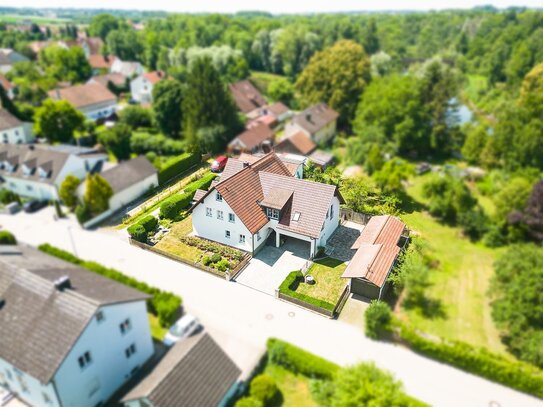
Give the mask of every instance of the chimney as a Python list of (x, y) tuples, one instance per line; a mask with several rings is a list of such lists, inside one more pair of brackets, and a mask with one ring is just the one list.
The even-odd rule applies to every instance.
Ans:
[(60, 277), (56, 280), (54, 281), (54, 285), (57, 290), (62, 291), (65, 289), (70, 288), (71, 288), (71, 284), (69, 276), (65, 275)]
[(249, 167), (249, 162), (248, 161), (244, 161), (243, 164), (243, 168), (245, 168)]
[(57, 100), (61, 100), (61, 96), (59, 88), (56, 88), (55, 91), (56, 98)]
[(306, 115), (306, 120), (309, 122), (311, 122), (311, 115), (312, 114), (308, 113)]

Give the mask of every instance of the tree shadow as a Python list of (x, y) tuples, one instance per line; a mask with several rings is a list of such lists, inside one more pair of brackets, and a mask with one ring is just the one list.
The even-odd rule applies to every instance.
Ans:
[(447, 316), (446, 312), (441, 300), (437, 299), (429, 298), (425, 297), (419, 300), (414, 301), (407, 298), (404, 300), (403, 305), (407, 310), (418, 310), (424, 318), (435, 319), (445, 319)]

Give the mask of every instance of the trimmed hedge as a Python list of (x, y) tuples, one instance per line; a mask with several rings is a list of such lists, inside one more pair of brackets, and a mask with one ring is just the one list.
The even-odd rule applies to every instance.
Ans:
[(271, 338), (267, 340), (268, 361), (281, 366), (294, 373), (298, 373), (311, 378), (320, 379), (332, 379), (339, 369), (339, 366), (329, 361), (288, 343), (275, 338)]
[(181, 155), (170, 160), (163, 165), (158, 175), (159, 184), (163, 184), (171, 179), (176, 177), (193, 166), (201, 162), (201, 157), (199, 153), (186, 153)]
[(304, 277), (302, 272), (298, 270), (290, 273), (285, 279), (279, 287), (279, 292), (307, 303), (329, 311), (334, 311), (335, 305), (330, 303), (326, 301), (320, 300), (307, 295), (296, 292), (296, 290), (299, 284), (304, 282)]
[(114, 269), (108, 268), (97, 263), (83, 260), (63, 250), (47, 244), (42, 244), (37, 248), (41, 251), (96, 273), (143, 292), (153, 297), (147, 301), (149, 312), (157, 317), (161, 326), (168, 327), (174, 323), (179, 311), (182, 302), (182, 298), (170, 292), (163, 291), (139, 281), (132, 277), (127, 276), (119, 271)]
[(157, 218), (151, 215), (149, 215), (140, 220), (139, 224), (144, 227), (145, 231), (147, 232), (151, 232), (155, 230), (157, 226), (158, 222)]
[(185, 187), (184, 192), (187, 193), (195, 193), (197, 189), (208, 190), (212, 182), (217, 176), (217, 174), (213, 173), (210, 172), (203, 176), (199, 179), (191, 183)]
[(16, 245), (17, 243), (15, 236), (10, 232), (6, 230), (2, 230), (1, 232), (0, 230), (0, 245)]
[(279, 398), (280, 392), (278, 387), (274, 379), (270, 376), (266, 374), (261, 374), (255, 377), (254, 377), (250, 384), (250, 389), (249, 393), (251, 397), (261, 401), (264, 406), (270, 406), (276, 404), (273, 402)]
[(195, 193), (184, 193), (182, 194), (177, 194), (165, 200), (160, 206), (160, 217), (163, 218), (174, 220), (178, 218), (182, 210), (188, 207)]
[(143, 227), (140, 223), (136, 223), (136, 224), (131, 225), (127, 230), (131, 238), (137, 241), (142, 243), (146, 243), (147, 241), (147, 232), (144, 226)]

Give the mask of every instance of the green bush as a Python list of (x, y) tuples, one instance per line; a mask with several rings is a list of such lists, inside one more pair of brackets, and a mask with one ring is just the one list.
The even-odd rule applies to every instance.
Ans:
[(242, 398), (236, 402), (235, 407), (263, 407), (263, 403), (259, 400), (253, 397), (244, 397)]
[(241, 251), (227, 246), (222, 245), (203, 239), (195, 237), (190, 236), (186, 236), (179, 239), (187, 245), (196, 247), (201, 250), (204, 251), (217, 253), (224, 257), (226, 257), (231, 260), (240, 261), (243, 259), (244, 255)]
[(161, 170), (158, 175), (160, 185), (178, 176), (193, 166), (199, 163), (201, 158), (199, 153), (185, 153), (168, 161), (162, 166)]
[(185, 193), (183, 194), (177, 194), (167, 199), (161, 204), (160, 209), (160, 217), (163, 218), (174, 220), (178, 218), (182, 210), (188, 207), (193, 197), (194, 193)]
[(211, 261), (212, 263), (216, 263), (222, 260), (222, 258), (220, 254), (219, 254), (216, 253), (211, 256)]
[(166, 292), (139, 281), (132, 277), (127, 276), (117, 270), (105, 267), (97, 263), (90, 261), (85, 261), (63, 250), (47, 244), (42, 244), (37, 248), (41, 251), (96, 273), (143, 292), (153, 297), (147, 302), (149, 312), (158, 317), (160, 323), (163, 327), (167, 327), (174, 323), (179, 309), (182, 304), (182, 299), (178, 296), (170, 292)]
[(205, 266), (207, 266), (211, 264), (212, 262), (211, 257), (207, 256), (204, 256), (202, 260), (202, 264)]
[(392, 316), (391, 309), (385, 302), (373, 300), (365, 312), (365, 333), (370, 338), (377, 339), (383, 336), (384, 332), (390, 331), (390, 323)]
[(2, 230), (1, 232), (0, 230), (0, 245), (16, 245), (17, 243), (15, 236), (10, 232), (6, 230)]
[(210, 172), (205, 175), (199, 179), (192, 182), (184, 189), (185, 194), (186, 193), (195, 193), (197, 189), (206, 190), (209, 188), (212, 182), (217, 176), (217, 174), (213, 173)]
[(149, 215), (140, 220), (139, 224), (145, 228), (146, 232), (151, 232), (155, 230), (157, 226), (158, 222), (158, 219), (151, 215)]
[(86, 222), (91, 219), (92, 215), (87, 205), (83, 204), (79, 204), (75, 209), (74, 212), (79, 223), (82, 224)]
[(225, 259), (221, 259), (220, 261), (216, 263), (216, 267), (219, 271), (224, 272), (228, 269), (230, 269), (230, 263)]
[(251, 381), (250, 386), (250, 392), (249, 390), (250, 397), (260, 400), (265, 407), (273, 405), (275, 400), (277, 400), (280, 393), (276, 383), (274, 379), (270, 375), (262, 374), (257, 376)]
[(268, 358), (269, 362), (282, 366), (288, 370), (316, 379), (332, 379), (340, 367), (335, 364), (288, 343), (275, 338), (270, 338), (267, 342)]
[(4, 204), (8, 204), (13, 202), (17, 202), (20, 203), (20, 197), (14, 192), (10, 190), (4, 189), (0, 189), (0, 203)]
[(142, 243), (146, 243), (147, 241), (147, 232), (145, 228), (140, 223), (136, 223), (136, 224), (130, 226), (127, 230), (131, 238), (137, 241)]
[(287, 277), (279, 287), (279, 292), (294, 298), (298, 299), (307, 303), (324, 309), (328, 311), (334, 311), (335, 305), (325, 301), (317, 299), (307, 295), (296, 292), (296, 290), (299, 284), (304, 282), (304, 277), (302, 271), (292, 271)]

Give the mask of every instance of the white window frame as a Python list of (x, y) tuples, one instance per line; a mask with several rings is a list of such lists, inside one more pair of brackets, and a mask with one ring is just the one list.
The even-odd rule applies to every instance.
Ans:
[(229, 230), (225, 230), (225, 238), (230, 239), (231, 237), (231, 232)]
[(223, 212), (222, 210), (217, 210), (217, 219), (222, 220), (224, 219)]
[(231, 213), (229, 213), (229, 222), (231, 223), (235, 223), (235, 214)]
[(266, 208), (267, 217), (270, 219), (277, 220), (279, 220), (280, 215), (280, 211), (276, 209), (270, 208)]
[(85, 351), (83, 354), (78, 357), (78, 364), (81, 370), (83, 370), (87, 368), (92, 364), (92, 356), (90, 351)]
[(132, 328), (130, 318), (126, 318), (124, 321), (123, 320), (119, 326), (122, 335), (123, 335), (127, 334)]
[(258, 231), (256, 232), (257, 240), (258, 241), (262, 240), (261, 239), (260, 231)]
[(206, 207), (206, 216), (208, 217), (212, 217), (212, 208), (208, 207)]
[(217, 191), (216, 194), (216, 201), (222, 202), (223, 200), (223, 198), (221, 194)]
[(246, 236), (244, 234), (240, 234), (239, 237), (239, 243), (245, 243), (246, 241)]

